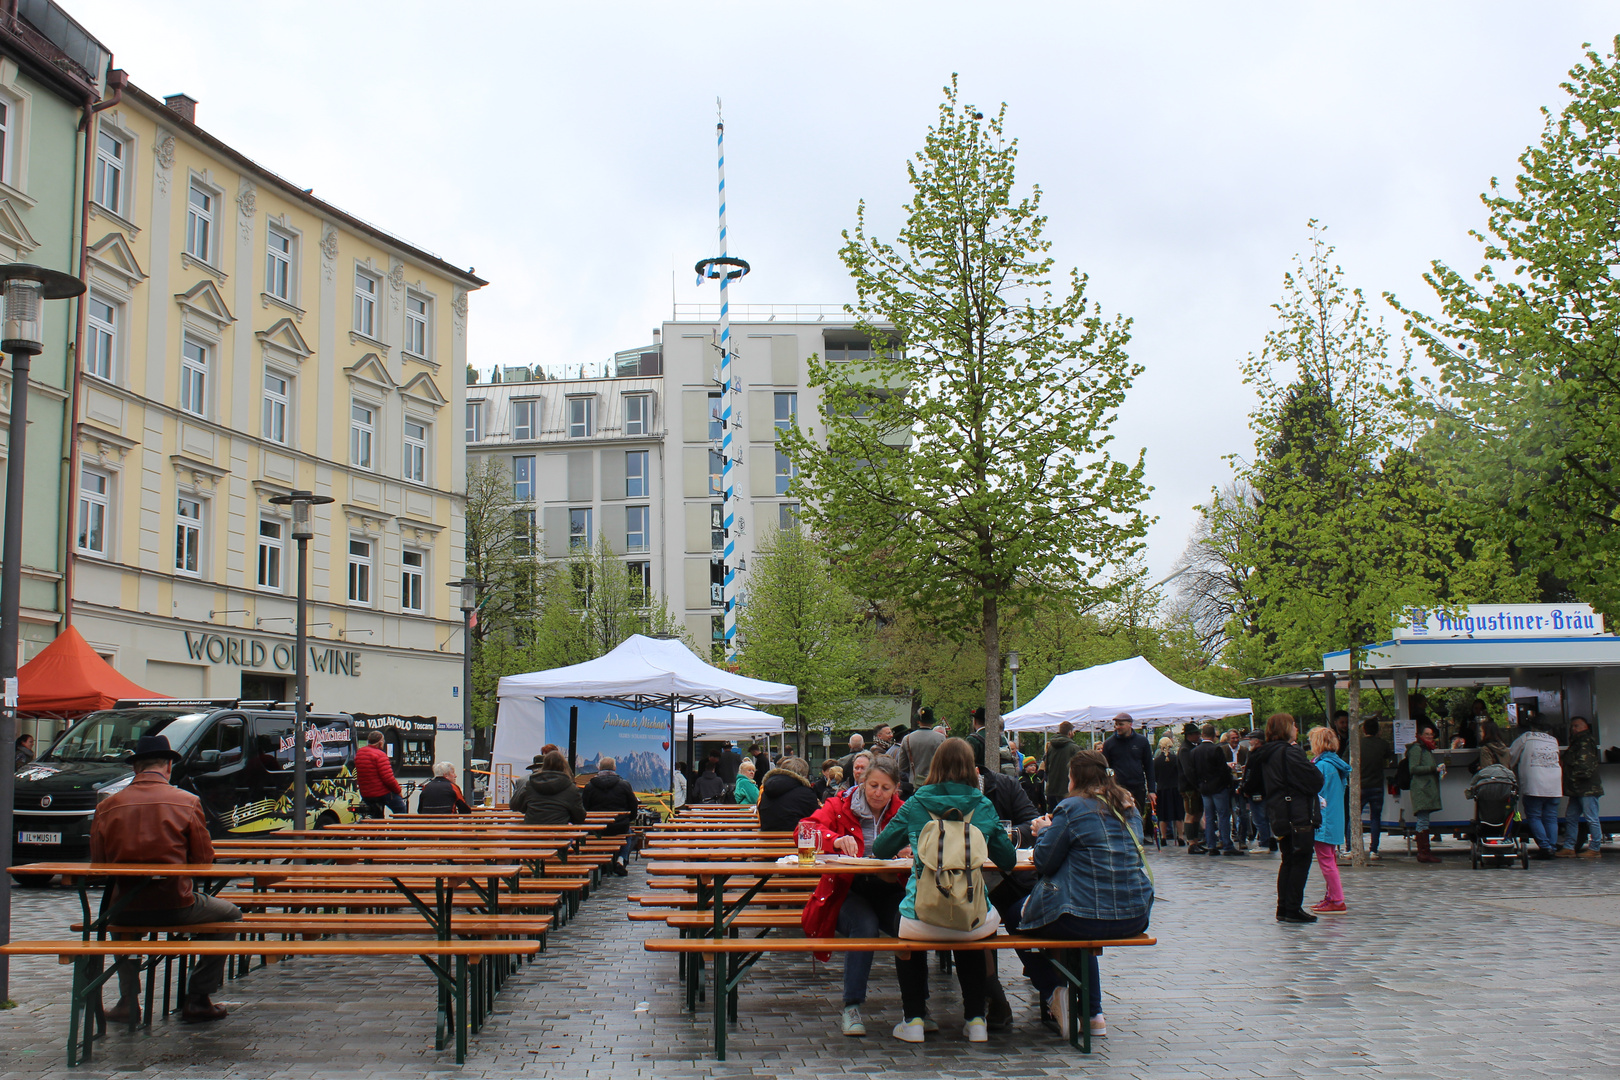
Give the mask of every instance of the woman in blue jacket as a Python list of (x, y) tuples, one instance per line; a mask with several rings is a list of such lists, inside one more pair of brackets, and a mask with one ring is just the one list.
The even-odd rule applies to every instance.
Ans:
[(1338, 741), (1336, 733), (1329, 728), (1317, 726), (1311, 729), (1308, 735), (1314, 764), (1323, 777), (1323, 785), (1319, 793), (1322, 804), (1322, 821), (1314, 836), (1314, 851), (1325, 882), (1325, 898), (1309, 910), (1317, 914), (1335, 914), (1347, 912), (1337, 865), (1337, 847), (1344, 843), (1346, 834), (1345, 793), (1351, 768), (1337, 753)]
[[(931, 942), (974, 940), (994, 934), (1000, 923), (996, 909), (983, 897), (985, 920), (976, 930), (960, 931), (935, 927), (917, 920), (916, 890), (924, 868), (914, 855), (922, 829), (935, 817), (956, 809), (984, 835), (989, 859), (1004, 872), (1014, 869), (1017, 855), (1003, 822), (989, 799), (981, 792), (972, 749), (963, 738), (946, 739), (934, 755), (925, 784), (919, 786), (872, 845), (871, 852), (877, 858), (892, 858), (906, 850), (913, 852), (914, 863), (900, 907), (900, 938), (913, 938)], [(927, 998), (927, 952), (919, 951), (897, 962), (903, 1009), (902, 1022), (894, 1028), (894, 1036), (904, 1041), (921, 1043), (924, 1039)], [(987, 1042), (985, 961), (979, 952), (954, 951), (954, 959), (963, 999), (965, 1037), (971, 1042)]]
[[(1016, 932), (1040, 937), (1094, 940), (1131, 937), (1147, 930), (1154, 893), (1140, 844), (1140, 814), (1130, 794), (1113, 780), (1103, 753), (1079, 750), (1069, 761), (1069, 797), (1063, 800), (1040, 831), (1032, 854), (1040, 879), (1024, 905)], [(1042, 952), (1020, 952), (1027, 973), (1062, 1034), (1068, 1031), (1068, 994), (1050, 960)], [(1085, 957), (1090, 969), (1090, 1027), (1093, 1037), (1107, 1034), (1101, 1007), (1100, 967), (1095, 953)]]

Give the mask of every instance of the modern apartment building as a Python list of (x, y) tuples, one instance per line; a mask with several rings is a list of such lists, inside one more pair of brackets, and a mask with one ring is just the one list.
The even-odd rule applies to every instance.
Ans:
[[(482, 382), (466, 387), (466, 434), (469, 460), (498, 458), (512, 473), (514, 512), (530, 514), (542, 533), (539, 551), (554, 560), (604, 534), (634, 582), (664, 596), (697, 642), (723, 640), (719, 619), (722, 543), (717, 311), (676, 309), (675, 318), (660, 325), (651, 344), (618, 352), (610, 363), (546, 370), (502, 368), (499, 382)], [(775, 449), (776, 431), (816, 414), (819, 395), (805, 384), (808, 355), (851, 358), (866, 355), (870, 345), (838, 307), (733, 305), (732, 327), (742, 392), (734, 396), (733, 411), (742, 441), (737, 522), (742, 585), (746, 587), (746, 562), (767, 530), (794, 525), (798, 505), (788, 495), (792, 465)]]
[(97, 116), (88, 213), (88, 277), (73, 476), (73, 623), (122, 673), (151, 690), (173, 695), (291, 699), (297, 551), (287, 513), (270, 499), (303, 488), (335, 500), (317, 509), (310, 551), (310, 696), (316, 708), (440, 717), (441, 755), (460, 759), (462, 616), (447, 583), (462, 575), (465, 459), (461, 431), (469, 293), (484, 281), (311, 195), (213, 137), (196, 122), (196, 102), (182, 94), (160, 100), (133, 86)]

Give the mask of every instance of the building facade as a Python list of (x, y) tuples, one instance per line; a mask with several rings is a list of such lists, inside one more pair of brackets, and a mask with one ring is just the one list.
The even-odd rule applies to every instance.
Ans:
[[(0, 10), (0, 263), (25, 262), (77, 275), (84, 177), (82, 121), (102, 96), (111, 53), (48, 0), (24, 0)], [(79, 302), (47, 302), (44, 307), (44, 352), (33, 358), (29, 384), (23, 550), (20, 591), (20, 663), (26, 663), (60, 633), (67, 604), (67, 486), (71, 455), (70, 403), (73, 387), (75, 328)], [(0, 367), (0, 461), (5, 460), (13, 389), (10, 363)], [(0, 464), (0, 493), (5, 489), (5, 468)]]
[(447, 583), (461, 576), (465, 458), (460, 427), (465, 382), (467, 298), (483, 281), (318, 199), (242, 156), (195, 124), (196, 103), (182, 94), (160, 101), (132, 85), (97, 118), (88, 218), (87, 292), (71, 500), (73, 507), (72, 621), (124, 675), (153, 691), (176, 696), (291, 700), (297, 551), (287, 512), (269, 500), (299, 488), (334, 499), (317, 510), (309, 555), (310, 698), (317, 709), (439, 717), (439, 756), (460, 760), (462, 617)]
[[(721, 482), (717, 320), (700, 311), (661, 324), (651, 345), (620, 351), (609, 364), (563, 369), (561, 378), (526, 368), (502, 368), (500, 380), (467, 386), (466, 433), (469, 460), (498, 459), (512, 474), (514, 511), (530, 514), (541, 533), (539, 549), (547, 559), (558, 559), (604, 535), (636, 585), (662, 595), (697, 643), (721, 641)], [(741, 586), (747, 588), (746, 563), (770, 530), (796, 524), (798, 503), (788, 495), (793, 468), (775, 446), (778, 430), (817, 414), (820, 394), (806, 384), (807, 357), (852, 358), (867, 355), (870, 345), (840, 308), (733, 306), (734, 374), (743, 387), (732, 403), (742, 447), (735, 486), (740, 504), (736, 522)]]

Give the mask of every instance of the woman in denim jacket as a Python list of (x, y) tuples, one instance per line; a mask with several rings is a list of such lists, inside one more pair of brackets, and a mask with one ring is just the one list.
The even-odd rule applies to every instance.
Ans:
[[(1147, 930), (1154, 893), (1137, 840), (1141, 817), (1128, 792), (1113, 781), (1106, 758), (1098, 751), (1080, 751), (1071, 758), (1069, 796), (1060, 803), (1036, 841), (1033, 858), (1041, 877), (1023, 908), (1016, 932), (1045, 938), (1102, 939), (1130, 937)], [(1060, 1033), (1067, 1033), (1068, 994), (1044, 952), (1021, 952), (1026, 974), (1036, 986)], [(1089, 954), (1091, 1035), (1107, 1034), (1101, 1007), (1100, 968), (1095, 954)]]

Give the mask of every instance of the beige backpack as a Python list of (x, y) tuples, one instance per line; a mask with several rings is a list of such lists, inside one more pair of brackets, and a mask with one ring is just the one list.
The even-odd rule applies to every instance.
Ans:
[(970, 932), (981, 927), (987, 918), (989, 907), (982, 870), (987, 854), (987, 846), (983, 833), (972, 824), (972, 816), (954, 808), (941, 815), (930, 814), (930, 820), (922, 829), (915, 849), (920, 865), (914, 903), (917, 919), (934, 927)]

